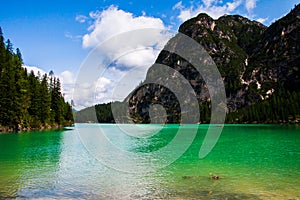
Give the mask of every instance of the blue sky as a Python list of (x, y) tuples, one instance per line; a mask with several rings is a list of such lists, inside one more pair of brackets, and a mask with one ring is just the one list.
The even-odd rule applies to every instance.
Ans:
[[(300, 0), (210, 0), (188, 1), (184, 0), (180, 1), (168, 0), (146, 0), (142, 1), (138, 0), (121, 1), (107, 0), (53, 0), (49, 1), (33, 0), (7, 0), (1, 2), (0, 23), (6, 39), (10, 39), (16, 48), (20, 48), (23, 55), (24, 64), (28, 66), (34, 66), (39, 68), (46, 72), (53, 70), (64, 82), (63, 86), (69, 100), (71, 99), (72, 85), (81, 65), (89, 53), (97, 44), (109, 38), (109, 35), (113, 35), (124, 30), (128, 31), (139, 28), (156, 27), (172, 31), (176, 31), (181, 23), (188, 18), (192, 17), (201, 12), (206, 12), (213, 17), (216, 18), (224, 14), (239, 14), (262, 22), (267, 25), (289, 12)], [(104, 102), (112, 99), (105, 94), (111, 87), (111, 83), (115, 81), (113, 75), (108, 75), (103, 80), (105, 84), (101, 90), (101, 94), (96, 102)], [(153, 50), (139, 55), (139, 58), (145, 58), (147, 64), (152, 62), (155, 58), (157, 52)], [(113, 73), (116, 77), (125, 72), (123, 67), (122, 69), (115, 66)], [(129, 64), (133, 60), (127, 59), (123, 59), (122, 66)], [(78, 109), (89, 105), (78, 102)], [(160, 39), (165, 42), (169, 36), (163, 35)], [(143, 79), (142, 75), (135, 80)], [(114, 18), (119, 15), (118, 19)]]

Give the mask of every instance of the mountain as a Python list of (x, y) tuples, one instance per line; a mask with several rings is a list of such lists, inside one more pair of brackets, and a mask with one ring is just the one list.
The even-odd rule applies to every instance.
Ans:
[[(206, 14), (199, 14), (198, 16), (187, 21), (180, 26), (179, 32), (188, 36), (200, 43), (209, 54), (217, 66), (224, 80), (229, 111), (233, 111), (247, 104), (245, 97), (247, 95), (247, 90), (244, 84), (243, 75), (249, 63), (248, 59), (252, 53), (256, 43), (263, 34), (266, 29), (266, 27), (258, 22), (249, 20), (241, 16), (235, 15), (231, 16), (227, 15), (221, 17), (217, 20), (214, 20)], [(184, 59), (180, 59), (177, 55), (162, 51), (155, 62), (169, 66), (177, 70), (182, 74), (186, 73), (186, 69), (189, 64)], [(205, 90), (206, 86), (203, 82), (201, 77), (187, 74), (186, 78), (190, 81), (191, 84), (197, 84), (202, 83), (201, 88), (196, 89), (196, 94), (199, 95), (198, 99), (203, 102), (203, 97), (200, 97), (201, 91)], [(192, 80), (198, 80), (196, 82)], [(206, 98), (210, 98), (207, 95)]]
[[(255, 122), (266, 123), (298, 122), (300, 111), (300, 83), (299, 73), (300, 55), (300, 5), (297, 5), (291, 12), (268, 27), (260, 23), (238, 15), (225, 15), (216, 20), (203, 13), (183, 23), (179, 28), (179, 32), (193, 39), (202, 46), (211, 57), (220, 72), (226, 90), (227, 118), (227, 123), (251, 123)], [(151, 105), (158, 104), (165, 108), (167, 118), (165, 123), (180, 123), (183, 105), (179, 101), (178, 96), (166, 85), (154, 84), (170, 78), (156, 76), (156, 80), (152, 79), (162, 71), (162, 65), (167, 65), (186, 79), (196, 94), (197, 104), (191, 99), (185, 99), (184, 102), (195, 107), (199, 106), (201, 119), (195, 116), (191, 123), (209, 123), (211, 113), (211, 99), (208, 87), (204, 80), (208, 77), (202, 77), (189, 61), (177, 54), (162, 49), (154, 65), (149, 68), (145, 81), (130, 94), (124, 101), (129, 104), (129, 112), (131, 119), (137, 123), (150, 123)], [(175, 37), (166, 44), (171, 49), (182, 48)], [(181, 96), (189, 96), (188, 91), (178, 85), (176, 89), (181, 90)], [(192, 55), (202, 60), (201, 55)], [(200, 62), (210, 62), (208, 58)], [(171, 76), (179, 76), (174, 72)], [(189, 111), (185, 111), (185, 115), (189, 115)]]

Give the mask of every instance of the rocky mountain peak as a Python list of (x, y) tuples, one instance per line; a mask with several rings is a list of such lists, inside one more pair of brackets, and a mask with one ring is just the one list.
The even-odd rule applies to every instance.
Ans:
[[(179, 32), (184, 34), (190, 37), (202, 45), (212, 58), (217, 66), (224, 81), (227, 99), (228, 112), (234, 112), (240, 109), (265, 100), (282, 87), (293, 90), (298, 89), (300, 84), (299, 71), (300, 40), (299, 37), (300, 19), (299, 14), (300, 6), (298, 5), (286, 16), (278, 20), (269, 27), (267, 27), (256, 21), (251, 20), (239, 15), (225, 15), (216, 20), (206, 14), (202, 13), (195, 17), (184, 22), (179, 28)], [(148, 109), (150, 104), (158, 103), (168, 108), (174, 107), (174, 102), (168, 102), (167, 99), (174, 99), (174, 95), (164, 87), (151, 85), (140, 89), (147, 97), (137, 95), (141, 93), (138, 89), (132, 93), (133, 97), (126, 99), (134, 110), (130, 110), (130, 113), (138, 119), (137, 121), (145, 122), (145, 116), (148, 116)], [(189, 62), (177, 55), (166, 51), (162, 51), (157, 58), (156, 63), (166, 65), (176, 70), (187, 79), (195, 91), (199, 104), (204, 104), (208, 105), (210, 97), (207, 91), (207, 87), (201, 76), (192, 70), (193, 68)], [(148, 71), (147, 77), (151, 77), (151, 72), (156, 70), (158, 66), (154, 65)], [(179, 117), (178, 113), (180, 109), (177, 108), (171, 112), (177, 113), (177, 120)], [(173, 122), (174, 118), (169, 118), (168, 122)], [(175, 40), (173, 47), (177, 45)]]
[(225, 24), (226, 24), (231, 27), (234, 27), (240, 25), (238, 24), (249, 25), (254, 25), (258, 26), (262, 28), (266, 28), (266, 26), (261, 23), (254, 20), (249, 20), (248, 18), (238, 15), (224, 15), (219, 18), (218, 17), (218, 21), (220, 21)]

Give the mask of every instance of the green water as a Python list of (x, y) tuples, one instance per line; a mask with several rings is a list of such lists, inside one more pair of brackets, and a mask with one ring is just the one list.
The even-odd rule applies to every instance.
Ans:
[[(149, 173), (137, 172), (135, 174), (118, 171), (107, 166), (92, 155), (83, 143), (77, 130), (83, 130), (87, 133), (100, 128), (108, 130), (110, 140), (125, 151), (138, 152), (153, 152), (168, 144), (176, 134), (177, 125), (169, 125), (163, 128), (158, 134), (148, 138), (139, 139), (128, 136), (121, 136), (114, 131), (115, 125), (99, 125), (77, 124), (75, 130), (67, 131), (35, 132), (16, 134), (0, 134), (0, 198), (53, 199), (72, 199), (76, 198), (83, 199), (300, 199), (300, 127), (294, 126), (272, 125), (226, 125), (215, 147), (204, 159), (199, 159), (198, 154), (208, 126), (203, 124), (199, 126), (198, 133), (194, 141), (185, 153), (171, 165)], [(220, 180), (213, 180), (209, 177), (211, 173), (220, 175)], [(197, 125), (187, 125), (182, 127), (186, 132)], [(98, 140), (99, 146), (103, 145), (101, 140)], [(94, 142), (92, 137), (90, 143)]]

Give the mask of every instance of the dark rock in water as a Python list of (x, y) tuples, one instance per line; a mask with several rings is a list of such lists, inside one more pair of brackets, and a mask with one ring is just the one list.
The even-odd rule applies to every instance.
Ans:
[(215, 175), (211, 175), (211, 179), (215, 180), (219, 180), (220, 176), (219, 178), (219, 175), (213, 174)]
[(182, 176), (183, 179), (190, 179), (194, 176)]

